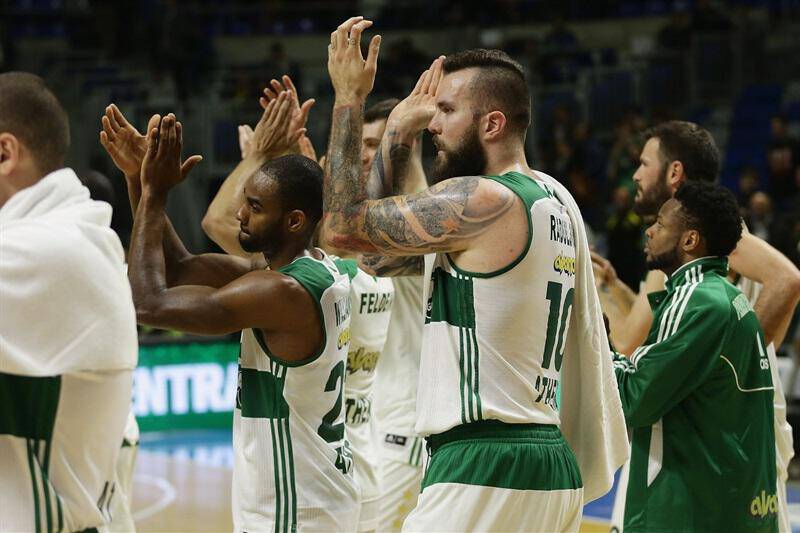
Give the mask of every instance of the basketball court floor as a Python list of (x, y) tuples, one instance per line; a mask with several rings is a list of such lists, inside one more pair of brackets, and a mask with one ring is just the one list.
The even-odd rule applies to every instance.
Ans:
[[(138, 532), (226, 532), (232, 529), (230, 513), (230, 491), (233, 460), (230, 430), (144, 434), (138, 455), (133, 487), (133, 512)], [(581, 532), (607, 532), (613, 504), (613, 491), (604, 497), (586, 506)], [(800, 533), (800, 484), (792, 484), (788, 490), (793, 531)]]

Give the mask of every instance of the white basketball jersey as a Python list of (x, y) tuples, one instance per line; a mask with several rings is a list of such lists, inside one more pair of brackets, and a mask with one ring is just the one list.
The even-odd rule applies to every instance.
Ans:
[(283, 361), (269, 352), (268, 341), (260, 330), (246, 330), (242, 332), (239, 366), (239, 382), (234, 419), (233, 443), (235, 456), (233, 480), (233, 505), (235, 531), (279, 531), (310, 530), (353, 531), (358, 521), (358, 489), (352, 475), (352, 459), (345, 433), (343, 392), (350, 332), (350, 283), (347, 275), (339, 271), (331, 259), (324, 254), (321, 261), (305, 255), (279, 270), (298, 281), (318, 303), (325, 330), (325, 344), (316, 356), (301, 362)]
[(425, 257), (425, 293), (427, 300), (427, 315), (424, 329), (417, 409), (417, 432), (425, 436), (443, 432), (457, 425), (491, 419), (512, 423), (559, 424), (556, 396), (573, 302), (575, 273), (574, 233), (566, 210), (542, 181), (513, 172), (488, 178), (510, 188), (528, 208), (529, 243), (517, 259), (507, 267), (492, 273), (471, 273), (458, 268), (447, 253), (433, 254)]

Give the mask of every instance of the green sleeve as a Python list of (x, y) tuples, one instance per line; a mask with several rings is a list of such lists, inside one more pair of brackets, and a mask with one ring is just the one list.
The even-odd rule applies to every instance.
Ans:
[(642, 355), (631, 364), (621, 361), (615, 361), (614, 367), (625, 418), (629, 428), (648, 426), (656, 422), (703, 383), (716, 363), (725, 343), (727, 331), (731, 318), (730, 304), (725, 301), (711, 299), (700, 294), (693, 294), (673, 334), (662, 341), (639, 349)]

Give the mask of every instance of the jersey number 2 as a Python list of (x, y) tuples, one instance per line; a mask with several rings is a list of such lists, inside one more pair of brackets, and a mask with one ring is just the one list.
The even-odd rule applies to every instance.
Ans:
[(550, 302), (545, 345), (542, 361), (542, 369), (548, 369), (554, 359), (555, 370), (560, 371), (564, 353), (564, 337), (574, 297), (574, 287), (567, 291), (562, 304), (563, 283), (550, 281), (547, 286), (546, 298)]
[(337, 398), (331, 410), (324, 415), (321, 423), (318, 429), (318, 433), (327, 443), (332, 443), (343, 441), (343, 445), (336, 448), (337, 456), (335, 466), (346, 475), (352, 469), (352, 452), (350, 451), (349, 444), (344, 438), (345, 426), (344, 422), (337, 424), (334, 423), (341, 414), (343, 403), (343, 390), (345, 365), (344, 361), (339, 361), (332, 370), (326, 383), (325, 392), (338, 391)]

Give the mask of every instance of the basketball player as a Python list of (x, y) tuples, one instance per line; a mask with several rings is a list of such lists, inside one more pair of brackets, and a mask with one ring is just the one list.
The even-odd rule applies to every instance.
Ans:
[[(641, 215), (654, 216), (664, 202), (684, 183), (695, 180), (713, 182), (718, 178), (720, 163), (719, 153), (710, 132), (692, 123), (679, 121), (671, 121), (655, 127), (646, 133), (647, 140), (641, 155), (641, 163), (634, 176), (638, 189), (634, 206)], [(771, 368), (778, 370), (774, 346), (781, 343), (800, 294), (800, 274), (787, 258), (768, 244), (745, 231), (730, 257), (730, 267), (742, 276), (741, 286), (748, 278), (764, 285), (756, 300), (753, 283), (749, 283), (748, 295), (764, 332), (764, 339)], [(647, 276), (642, 288), (627, 312), (620, 313), (615, 320), (612, 311), (611, 330), (619, 352), (629, 354), (644, 341), (653, 319), (647, 294), (665, 289), (665, 278), (662, 272), (650, 271)], [(794, 453), (791, 428), (786, 420), (786, 400), (779, 380), (774, 378), (775, 437), (777, 448), (778, 488), (781, 530), (790, 528), (785, 496), (785, 483), (788, 477), (787, 468)], [(617, 491), (613, 521), (614, 527), (621, 528), (625, 503), (625, 491)], [(626, 307), (618, 296), (621, 291), (608, 292), (609, 300), (620, 308)], [(604, 259), (595, 256), (595, 260), (603, 271), (610, 267)]]
[(775, 446), (772, 378), (761, 327), (745, 295), (727, 281), (727, 259), (743, 232), (737, 203), (731, 191), (707, 182), (689, 181), (661, 206), (656, 222), (647, 231), (647, 268), (662, 271), (668, 278), (665, 291), (648, 294), (653, 311), (653, 323), (645, 343), (616, 368), (619, 390), (633, 442), (624, 519), (624, 531), (684, 531), (741, 530), (777, 531), (778, 498), (776, 492)]
[[(359, 144), (363, 103), (373, 84), (380, 38), (373, 38), (366, 61), (361, 56), (360, 35), (372, 23), (354, 16), (331, 34), (328, 67), (336, 94), (325, 186), (325, 209), (336, 246), (384, 256), (395, 262), (395, 273), (420, 269), (425, 254), (428, 313), (423, 340), (416, 430), (427, 437), (432, 454), (416, 509), (407, 518), (403, 529), (468, 530), (578, 529), (583, 501), (583, 484), (575, 456), (559, 432), (555, 390), (563, 357), (559, 329), (566, 334), (575, 284), (575, 234), (581, 235), (581, 253), (588, 253), (582, 228), (574, 229), (572, 219), (545, 181), (526, 165), (523, 142), (530, 119), (530, 101), (523, 69), (500, 51), (469, 51), (436, 61), (420, 83), (436, 96), (437, 110), (428, 127), (439, 150), (435, 173), (448, 178), (422, 193), (374, 200), (360, 177)], [(549, 320), (539, 311), (549, 298), (554, 315)], [(514, 323), (522, 317), (541, 320), (541, 327)], [(530, 250), (535, 231), (536, 254)], [(548, 342), (547, 322), (552, 324)]]
[[(313, 160), (293, 155), (271, 159), (245, 182), (245, 200), (238, 213), (241, 226), (239, 240), (244, 251), (262, 253), (272, 270), (252, 270), (250, 261), (228, 255), (213, 254), (193, 255), (185, 250), (167, 222), (164, 207), (168, 191), (184, 178), (180, 165), (181, 127), (170, 113), (148, 132), (148, 147), (141, 170), (142, 195), (136, 213), (131, 244), (129, 273), (139, 320), (142, 324), (199, 334), (223, 334), (242, 330), (239, 382), (234, 417), (233, 513), (235, 531), (291, 530), (355, 530), (358, 519), (358, 489), (352, 478), (352, 458), (344, 433), (343, 391), (350, 324), (349, 280), (323, 251), (310, 248), (310, 239), (321, 214), (321, 169)], [(264, 111), (267, 123), (287, 124), (288, 98), (280, 97)]]
[[(354, 463), (354, 477), (361, 491), (361, 502), (358, 531), (372, 531), (378, 529), (379, 500), (381, 493), (379, 463), (380, 452), (378, 422), (373, 413), (373, 384), (376, 378), (377, 363), (386, 341), (394, 294), (393, 284), (389, 278), (372, 276), (360, 268), (355, 256), (345, 251), (337, 250), (326, 242), (324, 229), (320, 225), (319, 246), (330, 255), (343, 257), (334, 261), (350, 277), (352, 314), (345, 391), (347, 440), (350, 444)], [(204, 229), (209, 237), (229, 253), (251, 259), (250, 255), (230, 243), (237, 241), (231, 233), (230, 220), (235, 220), (235, 213), (230, 210), (241, 191), (232, 185), (241, 177), (238, 167), (223, 183), (204, 217)], [(380, 101), (368, 111), (371, 121), (362, 138), (362, 173), (365, 177), (370, 169), (385, 128), (386, 118), (398, 100)], [(267, 103), (288, 92), (295, 115), (302, 118), (302, 122), (290, 125), (290, 130), (304, 129), (307, 116), (297, 98), (294, 86), (288, 76), (282, 76), (282, 83), (272, 79), (271, 88), (266, 89), (262, 102)], [(251, 148), (248, 156), (252, 159), (265, 159), (257, 148)], [(299, 145), (287, 148), (293, 152), (300, 151)]]
[(105, 528), (111, 519), (109, 510), (115, 501), (115, 466), (131, 401), (132, 372), (136, 365), (138, 352), (135, 312), (127, 279), (123, 247), (110, 225), (112, 210), (108, 203), (93, 201), (73, 171), (63, 166), (70, 142), (68, 119), (64, 110), (39, 77), (25, 73), (0, 73), (0, 531), (78, 531)]

